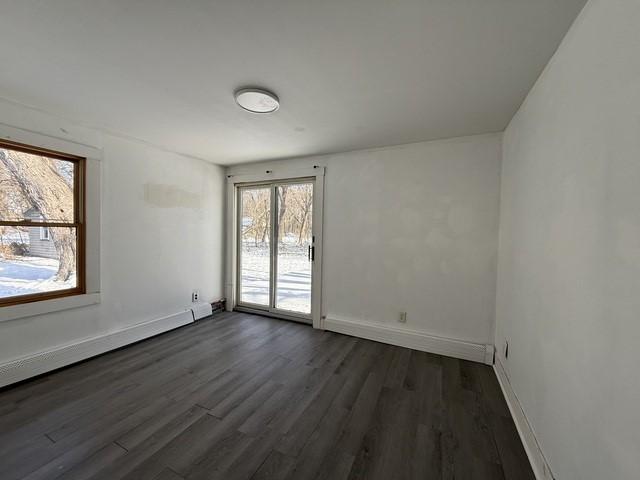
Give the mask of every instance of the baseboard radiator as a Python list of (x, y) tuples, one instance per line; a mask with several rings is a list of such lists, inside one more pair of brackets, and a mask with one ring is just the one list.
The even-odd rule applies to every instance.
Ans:
[(211, 316), (213, 313), (212, 303), (202, 302), (192, 304), (191, 308), (192, 316), (195, 321)]
[(408, 348), (481, 363), (492, 365), (494, 358), (494, 346), (489, 344), (481, 344), (430, 335), (419, 331), (403, 328), (392, 327), (387, 325), (370, 323), (348, 319), (329, 317), (324, 320), (324, 326), (326, 330)]
[(95, 356), (194, 322), (194, 314), (190, 308), (177, 313), (106, 334), (81, 340), (71, 344), (62, 346), (0, 364), (0, 388)]

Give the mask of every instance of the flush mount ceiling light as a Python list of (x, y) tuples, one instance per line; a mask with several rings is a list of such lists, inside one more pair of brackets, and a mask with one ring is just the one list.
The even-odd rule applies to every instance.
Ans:
[(235, 99), (238, 105), (249, 112), (258, 113), (271, 113), (275, 111), (279, 108), (279, 98), (273, 93), (263, 89), (253, 88), (244, 88), (235, 92)]

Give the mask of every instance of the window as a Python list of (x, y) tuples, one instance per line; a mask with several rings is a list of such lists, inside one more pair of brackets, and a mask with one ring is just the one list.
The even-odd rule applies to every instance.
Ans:
[(50, 233), (48, 227), (40, 227), (40, 240), (47, 241), (51, 240), (50, 239)]
[(11, 305), (85, 293), (84, 210), (84, 158), (7, 141), (0, 140), (0, 306)]

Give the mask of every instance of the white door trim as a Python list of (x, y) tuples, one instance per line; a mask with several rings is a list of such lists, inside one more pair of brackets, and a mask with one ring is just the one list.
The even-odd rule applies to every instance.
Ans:
[(263, 182), (275, 182), (303, 178), (314, 178), (313, 222), (312, 233), (315, 238), (315, 257), (312, 274), (312, 311), (311, 315), (314, 328), (324, 328), (322, 324), (322, 266), (323, 238), (322, 234), (323, 224), (323, 201), (325, 168), (320, 166), (315, 166), (311, 168), (266, 170), (262, 173), (231, 175), (227, 175), (227, 212), (226, 225), (227, 229), (226, 248), (226, 279), (225, 286), (228, 310), (233, 310), (237, 304), (237, 242), (237, 193), (238, 185)]

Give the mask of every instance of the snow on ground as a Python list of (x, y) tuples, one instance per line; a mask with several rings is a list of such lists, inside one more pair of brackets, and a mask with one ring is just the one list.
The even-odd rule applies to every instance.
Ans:
[[(58, 268), (58, 260), (35, 257), (19, 257), (19, 259), (5, 259), (0, 257), (0, 298), (71, 288), (75, 286), (75, 274), (67, 282), (56, 282), (54, 278)], [(278, 263), (278, 276), (276, 290), (276, 308), (294, 312), (311, 313), (311, 263), (308, 258), (307, 247), (282, 243), (279, 248)], [(243, 245), (242, 253), (241, 298), (244, 302), (269, 305), (269, 244), (263, 244), (256, 247), (251, 242)]]
[(65, 289), (75, 287), (75, 275), (73, 275), (65, 282), (58, 282), (54, 280), (59, 264), (58, 260), (36, 257), (19, 257), (19, 259), (6, 259), (0, 257), (0, 298)]
[[(278, 270), (276, 290), (276, 307), (284, 310), (305, 313), (311, 313), (311, 263), (308, 258), (307, 247), (285, 243), (280, 245), (278, 251)], [(241, 255), (241, 301), (263, 305), (269, 305), (269, 264), (270, 260), (268, 243), (256, 245), (252, 242), (244, 242)]]

